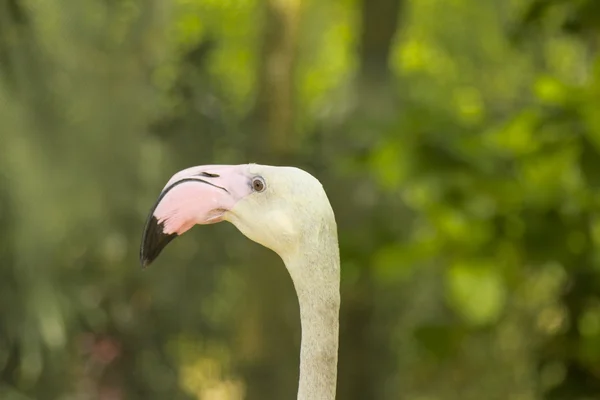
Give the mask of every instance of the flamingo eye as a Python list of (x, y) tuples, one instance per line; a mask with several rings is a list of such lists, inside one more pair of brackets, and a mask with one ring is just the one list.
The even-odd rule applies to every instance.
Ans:
[(266, 184), (263, 178), (261, 177), (254, 177), (252, 181), (252, 186), (253, 190), (257, 192), (261, 192), (265, 190), (266, 188)]

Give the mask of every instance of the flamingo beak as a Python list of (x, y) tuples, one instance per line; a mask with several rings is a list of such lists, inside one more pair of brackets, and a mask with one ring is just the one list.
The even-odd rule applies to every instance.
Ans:
[(222, 221), (226, 213), (233, 208), (238, 201), (252, 192), (251, 185), (246, 166), (242, 165), (229, 166), (225, 165), (209, 165), (194, 167), (178, 172), (169, 180), (149, 214), (143, 231), (140, 252), (140, 261), (143, 268), (151, 264), (171, 241), (184, 233), (197, 224), (213, 224)]

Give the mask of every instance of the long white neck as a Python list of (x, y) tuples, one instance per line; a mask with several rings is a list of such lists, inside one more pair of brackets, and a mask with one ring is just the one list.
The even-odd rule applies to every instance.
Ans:
[(322, 230), (307, 240), (294, 255), (284, 260), (294, 282), (299, 301), (302, 333), (300, 361), (300, 372), (298, 394), (297, 400), (334, 400), (336, 391), (338, 350), (340, 295), (340, 262), (336, 228), (335, 224)]

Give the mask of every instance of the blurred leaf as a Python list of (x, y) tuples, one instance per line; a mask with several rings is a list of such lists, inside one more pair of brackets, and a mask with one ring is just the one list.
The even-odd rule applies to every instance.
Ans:
[(375, 174), (381, 186), (388, 190), (392, 190), (398, 188), (409, 175), (412, 162), (412, 154), (407, 144), (403, 144), (402, 148), (400, 144), (392, 142), (393, 143), (387, 143), (374, 150), (371, 155), (371, 167)]
[(556, 78), (549, 76), (539, 76), (534, 84), (534, 93), (543, 103), (556, 105), (564, 103), (567, 97), (567, 92), (563, 84)]
[(485, 106), (481, 94), (477, 88), (471, 87), (461, 88), (455, 91), (454, 96), (456, 105), (458, 110), (459, 118), (466, 123), (471, 124), (480, 122), (484, 119), (485, 113)]
[(454, 263), (449, 269), (447, 276), (447, 292), (448, 300), (456, 312), (462, 316), (468, 323), (477, 326), (488, 325), (497, 321), (503, 311), (506, 300), (506, 289), (499, 271), (487, 262), (476, 264), (469, 262)]
[(484, 139), (486, 144), (497, 151), (506, 152), (511, 155), (517, 156), (530, 154), (540, 147), (540, 143), (536, 140), (535, 133), (535, 128), (539, 121), (539, 117), (537, 113), (530, 110), (526, 110), (515, 117), (504, 126), (491, 131), (487, 133)]

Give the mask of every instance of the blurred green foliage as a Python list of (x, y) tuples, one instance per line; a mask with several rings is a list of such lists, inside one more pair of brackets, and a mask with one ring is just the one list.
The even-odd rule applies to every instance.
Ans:
[(288, 275), (277, 256), (249, 241), (228, 224), (197, 228), (171, 244), (151, 270), (141, 272), (136, 263), (143, 220), (164, 183), (176, 170), (197, 164), (253, 162), (301, 166), (316, 175), (326, 187), (338, 219), (343, 272), (338, 399), (468, 400), (472, 399), (579, 400), (600, 398), (600, 116), (600, 9), (596, 0), (341, 0), (171, 0), (0, 0), (0, 399), (283, 399), (296, 397), (300, 335), (297, 302)]

